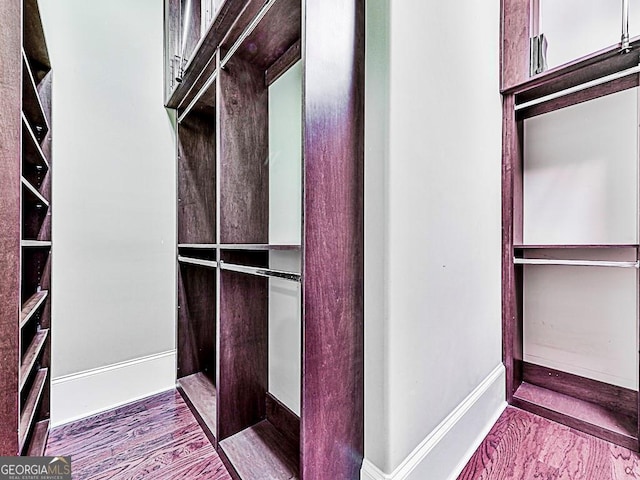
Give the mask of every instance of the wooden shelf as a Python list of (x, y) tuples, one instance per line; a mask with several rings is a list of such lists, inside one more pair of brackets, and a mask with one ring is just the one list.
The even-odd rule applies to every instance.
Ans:
[(21, 111), (23, 139), (23, 160), (37, 167), (39, 166), (47, 170), (49, 169), (49, 162), (44, 154), (40, 145), (27, 119)]
[(204, 373), (199, 372), (194, 374), (178, 379), (177, 384), (178, 389), (193, 412), (200, 424), (209, 438), (215, 442), (216, 428), (216, 388), (210, 380)]
[(28, 348), (23, 357), (21, 363), (19, 378), (20, 378), (19, 385), (19, 390), (22, 391), (32, 370), (36, 364), (37, 360), (45, 345), (48, 338), (49, 332), (48, 328), (38, 331)]
[(223, 453), (222, 459), (227, 461), (241, 479), (251, 480), (260, 479), (286, 480), (299, 478), (299, 447), (288, 441), (268, 420), (264, 420), (248, 428), (227, 439), (221, 441), (220, 446)]
[(632, 418), (597, 404), (527, 383), (522, 383), (514, 394), (513, 405), (587, 433), (591, 434), (633, 450), (637, 450), (638, 446), (637, 433), (637, 422)]
[(40, 204), (48, 208), (50, 205), (47, 199), (45, 199), (40, 192), (23, 177), (22, 176), (21, 181), (24, 188), (22, 189), (28, 194), (23, 196), (23, 200), (28, 203), (35, 204)]
[(22, 240), (21, 242), (21, 246), (25, 248), (48, 248), (52, 246), (52, 242), (50, 241), (32, 240)]
[(28, 447), (27, 454), (29, 456), (44, 456), (47, 441), (49, 433), (49, 420), (47, 419), (36, 423), (34, 427)]
[(22, 307), (21, 312), (20, 328), (22, 329), (26, 323), (30, 320), (44, 302), (48, 295), (48, 290), (44, 290), (37, 292), (33, 295), (26, 301)]
[(257, 251), (278, 251), (282, 250), (295, 251), (301, 251), (301, 245), (297, 244), (220, 244), (219, 247), (222, 250), (234, 250)]
[(44, 368), (38, 371), (30, 391), (20, 415), (19, 440), (19, 452), (22, 452), (30, 431), (33, 426), (34, 420), (38, 406), (42, 397), (48, 374), (48, 369)]
[(179, 249), (214, 249), (218, 248), (218, 244), (212, 243), (204, 243), (200, 244), (196, 243), (182, 243), (177, 245)]
[(35, 135), (40, 143), (50, 128), (42, 104), (33, 75), (30, 68), (24, 51), (22, 52), (23, 66), (23, 81), (22, 90), (23, 94), (22, 103), (22, 110), (29, 123), (32, 127)]

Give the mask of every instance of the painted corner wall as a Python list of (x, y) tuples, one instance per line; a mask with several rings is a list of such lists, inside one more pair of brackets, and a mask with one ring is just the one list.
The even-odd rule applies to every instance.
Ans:
[(52, 416), (54, 425), (174, 386), (175, 376), (175, 192), (174, 138), (171, 120), (163, 107), (163, 2), (156, 0), (93, 0), (39, 0), (53, 71), (53, 186), (53, 289)]
[(367, 0), (366, 228), (366, 284), (365, 305), (366, 327), (365, 460), (362, 479), (447, 479), (458, 473), (504, 407), (504, 374), (501, 358), (501, 104), (499, 89), (499, 2), (442, 2)]

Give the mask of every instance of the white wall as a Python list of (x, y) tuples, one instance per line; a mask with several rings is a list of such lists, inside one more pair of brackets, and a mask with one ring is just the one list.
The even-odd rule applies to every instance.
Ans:
[[(135, 359), (146, 357), (152, 365), (158, 355), (163, 359), (175, 349), (175, 184), (174, 143), (171, 122), (163, 107), (163, 2), (156, 0), (93, 0), (41, 0), (40, 5), (54, 73), (53, 100), (54, 211), (53, 222), (53, 402), (52, 411), (54, 424), (108, 405), (88, 399), (88, 392), (75, 393), (73, 388), (63, 389), (70, 398), (58, 396), (60, 380), (68, 387), (70, 378), (82, 371), (100, 376), (105, 366), (119, 365), (121, 376), (134, 371), (139, 381), (135, 389), (117, 385), (118, 376), (101, 379), (94, 387), (107, 390), (120, 388), (120, 395), (108, 401), (115, 404), (171, 385), (176, 372), (170, 362), (162, 361), (162, 371), (140, 371)], [(154, 382), (147, 390), (145, 380), (151, 373)], [(64, 409), (64, 419), (58, 414)]]
[(404, 478), (437, 480), (457, 473), (504, 405), (504, 376), (501, 361), (501, 105), (498, 81), (499, 2), (441, 2), (369, 0), (367, 6), (366, 241), (366, 440), (363, 478)]
[[(279, 244), (301, 244), (302, 170), (302, 62), (298, 62), (269, 87), (269, 242)], [(269, 279), (269, 391), (299, 416), (300, 411), (301, 353), (301, 290), (299, 284), (279, 279)], [(269, 260), (271, 268), (296, 272), (301, 270), (300, 252), (290, 251), (271, 251)]]

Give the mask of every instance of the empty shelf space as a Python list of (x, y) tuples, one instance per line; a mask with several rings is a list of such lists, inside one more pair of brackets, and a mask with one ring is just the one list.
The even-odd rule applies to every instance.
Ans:
[(21, 179), (23, 187), (25, 194), (23, 200), (28, 203), (42, 205), (47, 208), (51, 205), (49, 203), (36, 188), (23, 177)]
[(210, 431), (211, 435), (215, 436), (216, 432), (216, 391), (215, 387), (211, 381), (204, 373), (199, 372), (182, 378), (177, 380), (177, 386), (194, 412), (199, 418), (199, 422), (204, 424)]
[(37, 139), (32, 129), (23, 113), (21, 114), (22, 122), (23, 159), (28, 163), (47, 170), (49, 169), (49, 163), (41, 148), (40, 144)]
[(22, 391), (32, 370), (36, 364), (37, 360), (45, 345), (48, 337), (49, 331), (48, 329), (38, 330), (21, 361), (19, 387), (21, 392)]
[(178, 258), (178, 262), (185, 264), (189, 264), (211, 268), (217, 268), (218, 262), (211, 260), (207, 260), (179, 255)]
[(48, 295), (48, 290), (41, 290), (33, 295), (26, 301), (22, 307), (21, 312), (20, 328), (22, 328), (33, 316), (44, 302)]
[(34, 71), (36, 77), (40, 78), (51, 69), (50, 61), (40, 14), (37, 0), (25, 0), (23, 4), (23, 43), (26, 54), (30, 61), (31, 66), (35, 69), (34, 65), (37, 65), (38, 70)]
[(233, 467), (241, 479), (254, 480), (299, 479), (299, 446), (291, 444), (268, 420), (263, 420), (257, 424), (242, 431), (231, 437), (220, 442), (220, 446), (226, 458)]
[(50, 241), (38, 240), (22, 240), (21, 242), (21, 246), (27, 248), (47, 248), (52, 246), (52, 242)]
[(47, 378), (48, 373), (48, 369), (44, 368), (38, 371), (28, 396), (21, 412), (19, 431), (19, 451), (22, 452), (27, 438), (30, 431), (33, 426), (35, 415), (43, 393)]
[(548, 416), (553, 420), (561, 420), (564, 424), (613, 441), (613, 437), (623, 441), (628, 449), (637, 444), (637, 423), (634, 419), (619, 412), (610, 410), (600, 405), (534, 385), (523, 382), (514, 394), (514, 405), (525, 407), (525, 409), (544, 416)]
[(277, 250), (275, 251), (286, 250), (297, 251), (301, 250), (301, 245), (297, 244), (220, 244), (220, 249), (225, 250), (236, 250), (259, 251), (266, 251)]
[(45, 451), (47, 441), (49, 433), (49, 425), (50, 421), (48, 419), (36, 423), (33, 429), (33, 432), (30, 439), (27, 451), (27, 456), (43, 456)]
[(48, 121), (45, 115), (43, 106), (39, 96), (35, 81), (24, 51), (23, 52), (23, 80), (22, 91), (23, 97), (22, 110), (38, 139), (42, 140), (49, 129)]
[(256, 267), (233, 264), (220, 261), (219, 265), (222, 270), (230, 271), (263, 277), (272, 278), (277, 278), (297, 282), (301, 282), (301, 274), (298, 273), (272, 269), (264, 267)]

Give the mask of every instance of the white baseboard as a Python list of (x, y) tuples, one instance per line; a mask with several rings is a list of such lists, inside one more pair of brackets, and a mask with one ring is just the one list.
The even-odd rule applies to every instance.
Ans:
[(504, 366), (500, 364), (457, 406), (451, 414), (440, 423), (392, 473), (388, 474), (382, 471), (365, 458), (361, 472), (361, 480), (453, 480), (457, 477), (482, 441), (505, 408), (505, 375)]
[(176, 373), (176, 350), (165, 352), (53, 379), (51, 386), (51, 423), (53, 427), (81, 419), (175, 387)]

